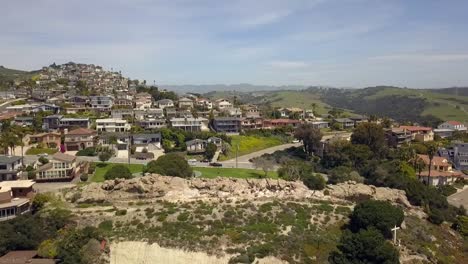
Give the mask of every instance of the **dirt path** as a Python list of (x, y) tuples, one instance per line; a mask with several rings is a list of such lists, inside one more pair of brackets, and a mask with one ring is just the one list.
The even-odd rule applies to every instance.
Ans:
[[(241, 163), (249, 163), (249, 160), (253, 158), (261, 156), (264, 154), (269, 154), (292, 147), (297, 147), (303, 145), (300, 143), (290, 143), (286, 144), (280, 145), (277, 146), (265, 149), (262, 150), (238, 157), (238, 162)], [(222, 163), (236, 163), (236, 158), (228, 160), (221, 162)]]

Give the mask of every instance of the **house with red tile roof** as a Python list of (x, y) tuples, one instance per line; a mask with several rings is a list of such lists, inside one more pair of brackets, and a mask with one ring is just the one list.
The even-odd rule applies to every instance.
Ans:
[(448, 129), (456, 131), (467, 131), (467, 127), (462, 123), (458, 121), (446, 121), (438, 126), (438, 129)]
[(434, 139), (434, 133), (432, 128), (431, 127), (413, 126), (400, 126), (399, 128), (405, 131), (410, 133), (413, 141), (414, 140), (420, 142), (424, 142), (433, 141)]
[[(423, 182), (427, 184), (435, 186), (452, 184), (463, 175), (460, 171), (453, 170), (452, 165), (446, 157), (433, 156), (432, 162), (428, 155), (418, 155), (418, 159), (422, 161), (427, 166), (418, 173), (418, 178)], [(428, 171), (430, 166), (430, 172)]]

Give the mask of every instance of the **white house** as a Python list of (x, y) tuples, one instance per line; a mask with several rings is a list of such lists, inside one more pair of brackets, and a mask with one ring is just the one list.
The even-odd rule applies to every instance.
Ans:
[(446, 121), (438, 126), (438, 129), (450, 129), (456, 131), (467, 131), (467, 127), (462, 123), (457, 121)]
[(131, 126), (126, 120), (114, 118), (110, 118), (108, 119), (97, 119), (96, 122), (96, 130), (99, 132), (123, 132), (131, 130)]
[(231, 108), (234, 106), (226, 99), (218, 99), (216, 102), (216, 107), (220, 110), (222, 110), (227, 108)]
[(208, 119), (204, 118), (198, 118), (189, 117), (185, 118), (174, 118), (170, 119), (170, 123), (172, 128), (178, 128), (187, 131), (207, 131), (208, 129)]

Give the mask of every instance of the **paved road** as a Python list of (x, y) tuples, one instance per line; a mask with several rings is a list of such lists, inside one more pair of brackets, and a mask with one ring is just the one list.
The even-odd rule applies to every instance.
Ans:
[[(298, 147), (302, 145), (302, 143), (290, 143), (286, 144), (280, 145), (277, 146), (265, 149), (262, 150), (238, 157), (238, 162), (241, 163), (250, 163), (249, 160), (253, 158), (261, 156), (265, 154), (269, 154), (292, 147)], [(235, 164), (236, 159), (231, 159), (220, 163), (233, 163)]]
[(449, 203), (457, 207), (458, 207), (461, 205), (463, 205), (466, 209), (468, 206), (468, 186), (465, 186), (464, 190), (448, 197), (448, 199), (447, 199)]

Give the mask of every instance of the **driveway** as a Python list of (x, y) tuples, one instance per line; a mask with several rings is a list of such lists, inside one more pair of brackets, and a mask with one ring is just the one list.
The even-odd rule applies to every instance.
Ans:
[(468, 186), (465, 186), (464, 190), (450, 196), (447, 199), (450, 204), (455, 206), (458, 207), (461, 205), (462, 205), (466, 208), (468, 205)]

